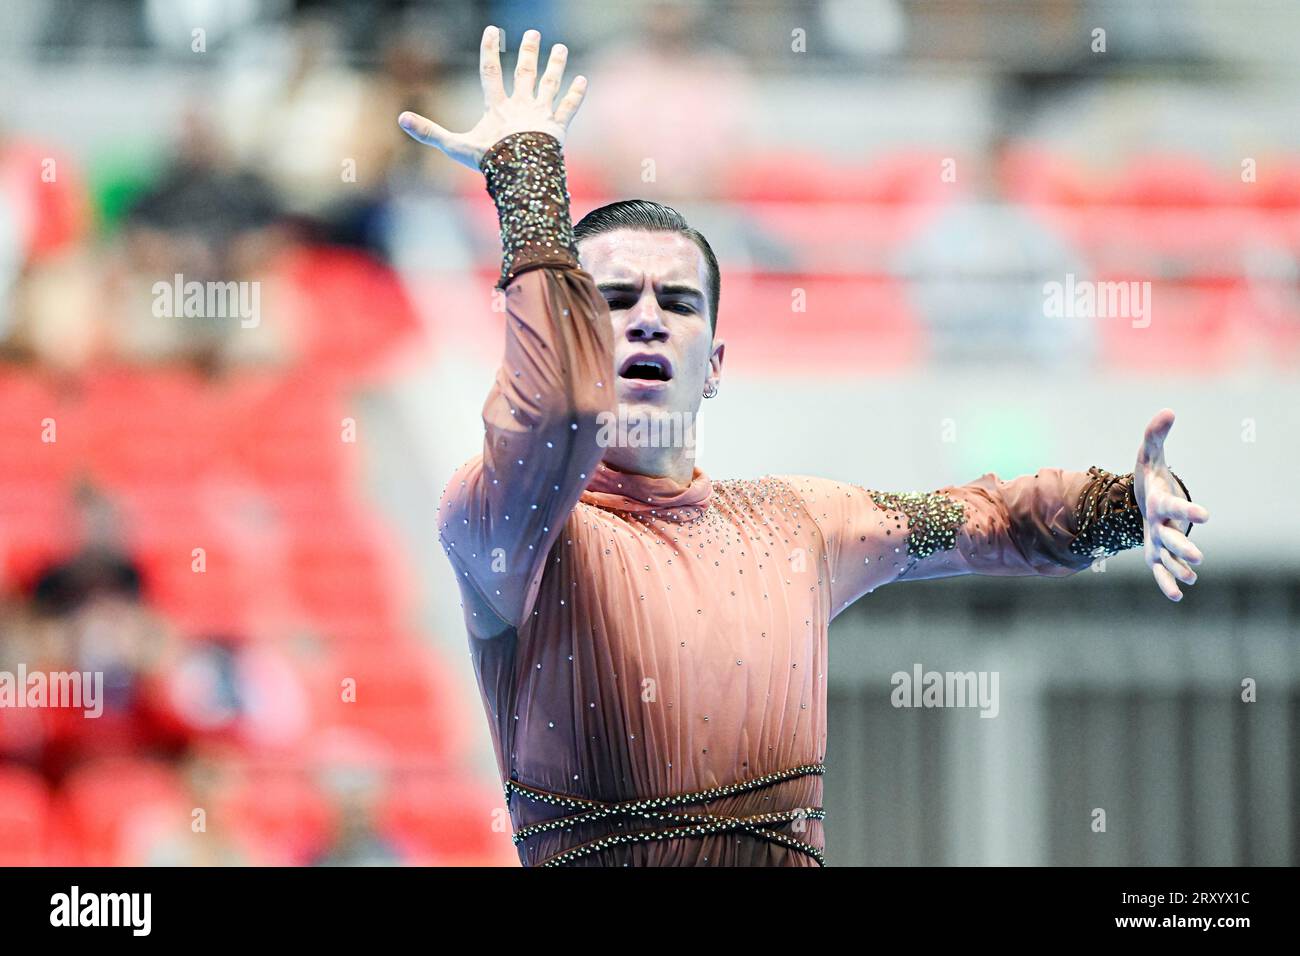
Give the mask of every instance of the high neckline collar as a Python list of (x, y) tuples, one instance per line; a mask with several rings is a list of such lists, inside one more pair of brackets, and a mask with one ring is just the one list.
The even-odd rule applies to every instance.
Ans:
[(692, 518), (706, 510), (712, 495), (712, 483), (708, 476), (696, 466), (693, 471), (692, 480), (684, 484), (665, 476), (656, 477), (620, 471), (602, 462), (598, 466), (581, 498), (582, 502), (613, 510), (635, 512), (658, 512), (670, 517)]

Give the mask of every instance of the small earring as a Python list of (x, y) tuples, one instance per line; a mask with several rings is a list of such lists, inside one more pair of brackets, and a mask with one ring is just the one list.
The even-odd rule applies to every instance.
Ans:
[(710, 399), (714, 397), (718, 394), (718, 389), (717, 385), (710, 381), (706, 386), (702, 396), (706, 399)]

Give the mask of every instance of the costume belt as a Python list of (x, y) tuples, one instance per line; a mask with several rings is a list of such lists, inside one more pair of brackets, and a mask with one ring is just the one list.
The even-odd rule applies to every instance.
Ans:
[(803, 776), (825, 774), (825, 764), (811, 764), (768, 774), (743, 782), (690, 793), (619, 802), (606, 802), (551, 792), (510, 780), (504, 785), (507, 807), (514, 792), (535, 802), (547, 803), (577, 812), (526, 826), (516, 831), (513, 838), (516, 845), (540, 833), (609, 818), (653, 820), (666, 825), (604, 836), (556, 853), (539, 862), (538, 866), (559, 866), (617, 845), (687, 837), (696, 837), (723, 832), (741, 832), (811, 855), (821, 867), (825, 865), (822, 849), (770, 828), (774, 824), (825, 818), (825, 810), (819, 807), (806, 807), (738, 817), (708, 813), (691, 813), (675, 811), (668, 808), (707, 803), (725, 797), (759, 789)]

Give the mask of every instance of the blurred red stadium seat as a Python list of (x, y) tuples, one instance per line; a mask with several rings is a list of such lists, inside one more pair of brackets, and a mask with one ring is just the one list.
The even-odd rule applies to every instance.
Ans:
[(198, 376), (183, 369), (148, 369), (112, 367), (96, 369), (83, 378), (77, 421), (76, 449), (81, 455), (80, 464), (101, 487), (115, 489), (188, 482), (211, 466), (215, 455), (216, 421), (208, 390)]
[(0, 502), (0, 581), (6, 580), (25, 587), (44, 567), (75, 552), (78, 544), (71, 499), (72, 483), (76, 465), (74, 416), (67, 402), (43, 376), (23, 368), (7, 367), (0, 369)]
[(356, 250), (326, 246), (309, 246), (296, 250), (277, 264), (277, 271), (302, 299), (304, 361), (314, 374), (358, 379), (384, 372), (387, 363), (399, 356), (420, 332), (419, 320), (397, 274), (388, 265)]
[[(462, 756), (467, 736), (467, 716), (470, 712), (457, 680), (450, 674), (433, 648), (414, 639), (394, 637), (381, 643), (340, 645), (312, 673), (317, 727), (324, 728), (344, 727), (364, 730), (385, 743), (405, 761), (427, 766), (440, 765)], [(349, 689), (355, 688), (355, 699), (344, 700), (344, 681)]]
[(79, 530), (74, 519), (73, 510), (64, 489), (59, 486), (37, 486), (15, 487), (0, 484), (0, 580), (20, 588), (29, 587), (46, 568), (73, 555), (79, 547)]
[[(862, 164), (835, 163), (819, 156), (766, 154), (743, 160), (731, 178), (727, 198), (737, 204), (749, 228), (793, 257), (789, 271), (857, 273), (876, 270), (947, 203), (961, 195), (962, 186), (942, 180), (941, 156), (906, 152), (886, 154)], [(729, 271), (723, 288), (734, 284)]]
[(133, 519), (130, 528), (131, 553), (141, 567), (146, 598), (187, 633), (244, 635), (258, 588), (266, 581), (258, 576), (259, 568), (249, 555), (232, 546), (222, 533), (198, 511), (150, 511), (147, 507), (126, 513)]
[[(0, 454), (5, 465), (0, 471), (0, 488), (15, 485), (61, 485), (67, 481), (73, 469), (72, 438), (65, 403), (56, 390), (40, 375), (18, 367), (2, 367), (0, 371)], [(47, 435), (54, 440), (43, 440)]]
[(885, 277), (749, 274), (729, 275), (723, 298), (723, 333), (734, 343), (736, 368), (775, 366), (785, 371), (826, 373), (847, 371), (875, 375), (897, 374), (920, 357), (924, 338), (901, 282)]
[[(1112, 369), (1134, 371), (1165, 367), (1183, 372), (1224, 370), (1236, 364), (1251, 346), (1253, 336), (1243, 319), (1244, 294), (1242, 283), (1229, 280), (1199, 280), (1179, 283), (1152, 283), (1149, 325), (1135, 327), (1131, 319), (1119, 317), (1096, 319), (1106, 363)], [(1143, 276), (1127, 273), (1098, 276), (1101, 282), (1142, 281)]]
[(340, 493), (354, 474), (355, 456), (348, 452), (357, 446), (342, 441), (347, 409), (336, 383), (302, 372), (286, 375), (246, 373), (233, 378), (222, 399), (226, 411), (221, 440), (222, 464), (267, 488), (297, 488), (309, 494)]
[(34, 772), (15, 766), (0, 765), (0, 866), (39, 866), (48, 864), (47, 841), (49, 836), (50, 795), (44, 781)]
[(1008, 199), (1015, 202), (1031, 205), (1052, 205), (1083, 206), (1095, 204), (1100, 199), (1104, 184), (1096, 174), (1084, 169), (1069, 155), (1032, 144), (1018, 144), (1003, 151), (999, 159), (998, 179)]
[(769, 152), (739, 157), (728, 178), (724, 198), (741, 203), (760, 203), (921, 204), (949, 197), (953, 190), (940, 177), (942, 155), (910, 151), (899, 151), (879, 155), (866, 162), (841, 162), (817, 153)]
[(190, 803), (177, 771), (168, 765), (146, 759), (112, 758), (85, 765), (70, 773), (56, 798), (56, 812), (63, 824), (64, 847), (59, 862), (74, 863), (66, 854), (75, 854), (75, 865), (94, 866), (138, 865), (149, 863), (155, 846), (189, 839), (191, 822)]
[(1142, 207), (1166, 207), (1182, 209), (1229, 205), (1246, 201), (1246, 194), (1232, 185), (1239, 182), (1236, 169), (1226, 173), (1218, 171), (1197, 157), (1185, 154), (1147, 153), (1134, 158), (1116, 179), (1104, 200), (1119, 205), (1132, 205)]
[(337, 810), (306, 773), (292, 770), (268, 770), (251, 774), (219, 794), (215, 810), (223, 827), (228, 829), (237, 843), (255, 865), (298, 866), (311, 864), (328, 848), (337, 819)]
[(19, 208), (26, 208), (25, 259), (36, 261), (65, 250), (83, 238), (92, 220), (90, 199), (74, 158), (48, 144), (9, 138), (0, 149), (0, 187), (15, 191), (14, 199)]
[(518, 856), (510, 837), (511, 825), (501, 790), (469, 777), (413, 773), (398, 775), (377, 814), (380, 830), (417, 865), (441, 865), (456, 866), (481, 865), (518, 866)]
[(1070, 156), (1033, 145), (1022, 145), (1004, 153), (999, 176), (1010, 200), (1034, 208), (1041, 219), (1081, 248), (1097, 268), (1147, 269), (1153, 273), (1214, 277), (1241, 270), (1243, 250), (1257, 244), (1275, 242), (1293, 250), (1300, 247), (1300, 228), (1293, 212), (1300, 201), (1300, 168), (1283, 162), (1258, 182), (1243, 182), (1237, 167), (1218, 169), (1194, 156), (1167, 153), (1139, 155), (1121, 168), (1109, 170), (1084, 169)]
[(286, 580), (294, 596), (328, 635), (340, 639), (360, 637), (372, 641), (380, 639), (401, 623), (402, 610), (410, 596), (407, 570), (383, 526), (373, 518), (357, 513), (356, 508), (339, 509), (293, 525), (285, 559)]

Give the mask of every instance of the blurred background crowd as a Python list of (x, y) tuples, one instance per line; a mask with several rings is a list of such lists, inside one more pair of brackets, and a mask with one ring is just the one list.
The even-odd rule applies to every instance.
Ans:
[[(893, 588), (847, 612), (834, 628), (828, 835), (831, 863), (1244, 863), (1300, 860), (1300, 669), (1296, 649), (1300, 554), (1285, 494), (1297, 457), (1300, 351), (1300, 8), (1275, 0), (796, 0), (785, 2), (518, 0), (8, 0), (0, 40), (0, 669), (103, 672), (106, 713), (0, 708), (0, 863), (510, 864), (516, 862), (450, 573), (434, 540), (440, 484), (480, 441), (478, 414), (502, 339), (490, 292), (499, 264), (495, 213), (478, 176), (407, 140), (394, 121), (404, 108), (465, 129), (478, 118), (477, 41), (487, 22), (506, 29), (508, 69), (526, 27), (571, 47), (569, 74), (592, 80), (567, 150), (574, 218), (610, 199), (640, 196), (674, 204), (710, 238), (723, 268), (720, 333), (729, 343), (728, 376), (703, 431), (703, 466), (716, 477), (808, 472), (904, 491), (1052, 466), (1128, 471), (1144, 422), (1162, 405), (1175, 407), (1174, 466), (1216, 516), (1201, 546), (1220, 561), (1175, 615), (1130, 557), (1073, 582), (957, 582)], [(996, 722), (890, 710), (887, 675), (918, 660), (941, 669), (1000, 668), (1014, 702)], [(1045, 315), (1043, 285), (1067, 279), (1152, 282), (1152, 323)], [(259, 318), (159, 316), (153, 287), (184, 280), (259, 283)], [(1115, 808), (1116, 841), (1089, 840), (1085, 814), (1097, 804)], [(1269, 695), (1247, 713), (1236, 697), (1242, 676), (1268, 678)]]

